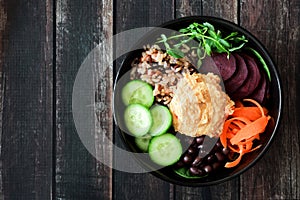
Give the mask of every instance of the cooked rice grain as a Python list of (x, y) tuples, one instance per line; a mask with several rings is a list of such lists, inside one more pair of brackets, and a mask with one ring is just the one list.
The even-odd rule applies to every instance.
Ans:
[(177, 82), (182, 78), (182, 72), (191, 72), (195, 71), (194, 67), (184, 58), (177, 59), (169, 55), (161, 50), (158, 45), (153, 45), (151, 48), (148, 44), (145, 48), (144, 46), (145, 50), (140, 58), (132, 63), (132, 69), (130, 75), (130, 79), (140, 79), (151, 84), (154, 88), (154, 96), (156, 97), (156, 101), (166, 104), (170, 103), (173, 96), (173, 91), (175, 91)]

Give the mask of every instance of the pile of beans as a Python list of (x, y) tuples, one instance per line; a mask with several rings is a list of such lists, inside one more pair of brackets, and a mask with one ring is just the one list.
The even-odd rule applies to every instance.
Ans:
[(175, 165), (176, 168), (180, 168), (184, 167), (188, 169), (191, 175), (199, 176), (203, 176), (214, 172), (220, 168), (224, 167), (225, 163), (226, 163), (228, 154), (229, 154), (229, 150), (223, 147), (219, 139), (211, 138), (207, 136), (202, 136), (192, 139), (185, 136), (181, 136), (181, 140), (185, 145), (187, 150), (184, 153), (179, 161)]

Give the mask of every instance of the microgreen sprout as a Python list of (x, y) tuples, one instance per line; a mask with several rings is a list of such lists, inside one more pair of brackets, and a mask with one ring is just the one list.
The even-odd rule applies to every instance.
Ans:
[[(162, 34), (157, 43), (164, 43), (167, 53), (172, 56), (176, 58), (181, 58), (186, 55), (180, 49), (181, 45), (189, 43), (192, 39), (196, 41), (200, 44), (197, 47), (196, 45), (198, 58), (200, 60), (197, 65), (201, 64), (201, 61), (206, 55), (211, 56), (212, 52), (223, 53), (227, 53), (229, 58), (230, 53), (237, 50), (241, 49), (248, 41), (244, 35), (240, 35), (236, 32), (231, 33), (225, 37), (222, 36), (221, 31), (215, 29), (213, 25), (207, 22), (201, 24), (194, 22), (187, 27), (179, 30), (180, 34), (167, 37), (166, 35)], [(178, 42), (171, 46), (168, 41), (173, 41)], [(202, 53), (202, 49), (204, 49), (204, 54)]]

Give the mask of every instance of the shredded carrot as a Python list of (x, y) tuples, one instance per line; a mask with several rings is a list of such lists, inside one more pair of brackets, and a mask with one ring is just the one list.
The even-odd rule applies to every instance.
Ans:
[(254, 104), (260, 109), (262, 116), (265, 116), (265, 114), (264, 114), (262, 106), (256, 101), (252, 99), (244, 99), (244, 101), (246, 101), (250, 102)]
[(236, 144), (241, 141), (245, 139), (247, 139), (260, 133), (264, 132), (266, 126), (268, 122), (269, 118), (265, 116), (263, 116), (258, 119), (240, 129), (238, 133), (230, 140), (231, 144)]
[(234, 129), (239, 129), (243, 128), (248, 124), (252, 122), (247, 122), (247, 123), (240, 121), (235, 120), (235, 121), (232, 122), (233, 128)]
[(225, 165), (226, 168), (230, 168), (234, 167), (240, 163), (238, 162), (240, 162), (243, 155), (243, 154), (241, 151), (237, 159), (231, 162), (227, 162)]
[(234, 152), (239, 153), (240, 151), (240, 150), (235, 148), (232, 146), (228, 146), (230, 150), (232, 150)]
[(262, 107), (259, 103), (252, 99), (245, 99), (243, 100), (254, 104), (254, 106), (246, 106), (241, 102), (236, 102), (236, 106), (232, 115), (228, 116), (228, 119), (225, 121), (222, 133), (221, 132), (220, 138), (221, 144), (226, 148), (228, 148), (232, 151), (240, 155), (234, 160), (225, 164), (225, 168), (229, 168), (237, 166), (240, 162), (244, 154), (251, 152), (261, 147), (261, 145), (255, 146), (253, 148), (253, 140), (260, 140), (260, 134), (264, 132), (270, 118), (267, 114), (268, 114), (268, 110)]
[(239, 131), (237, 128), (233, 128), (235, 129), (232, 129), (232, 134), (236, 135), (235, 134)]
[(236, 132), (237, 132), (236, 130), (234, 134), (234, 132), (228, 132), (227, 134), (227, 138), (230, 139), (235, 136)]
[(236, 109), (237, 108), (241, 107), (245, 107), (244, 106), (241, 101), (236, 101), (235, 104)]
[[(240, 117), (244, 117), (249, 119), (250, 120), (254, 120), (258, 119), (261, 115), (261, 112), (259, 108), (257, 107), (238, 107), (240, 108), (235, 108), (233, 113), (232, 116), (235, 117), (239, 116)], [(263, 110), (265, 115), (267, 114), (267, 110), (264, 108)]]

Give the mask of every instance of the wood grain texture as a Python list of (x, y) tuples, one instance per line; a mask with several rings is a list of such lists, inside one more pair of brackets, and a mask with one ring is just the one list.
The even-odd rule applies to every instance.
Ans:
[[(56, 172), (56, 191), (55, 198), (70, 199), (111, 199), (112, 192), (111, 185), (111, 169), (103, 165), (92, 156), (82, 144), (75, 128), (72, 113), (72, 90), (76, 75), (82, 63), (86, 57), (97, 45), (103, 38), (112, 36), (112, 5), (111, 1), (96, 1), (72, 0), (68, 1), (58, 0), (56, 3)], [(105, 152), (111, 157), (105, 146), (98, 147), (101, 139), (97, 138), (95, 133), (94, 147), (98, 153)], [(112, 84), (107, 83), (106, 91), (111, 93)], [(111, 79), (113, 73), (109, 70), (106, 78)], [(99, 97), (101, 101), (107, 100), (103, 91), (103, 95)], [(107, 126), (109, 134), (112, 134), (111, 127)], [(105, 54), (102, 58), (106, 59)]]
[[(134, 28), (143, 27), (156, 26), (166, 21), (173, 19), (174, 11), (173, 1), (163, 1), (155, 0), (151, 1), (141, 0), (139, 1), (125, 0), (115, 1), (114, 8), (114, 20), (115, 33), (117, 33)], [(114, 191), (113, 198), (122, 200), (127, 199), (169, 199), (173, 194), (171, 185), (157, 178), (150, 174), (133, 174), (114, 170), (114, 183), (113, 181)], [(122, 142), (119, 136), (115, 134), (115, 144), (122, 147)], [(121, 59), (117, 59), (114, 71), (118, 71)], [(121, 46), (116, 48), (122, 48)], [(171, 187), (171, 193), (169, 192)]]
[[(2, 85), (4, 94), (1, 98), (3, 102), (1, 148), (2, 172), (2, 189), (1, 196), (6, 199), (51, 199), (52, 169), (52, 51), (53, 47), (52, 42), (52, 1), (28, 1), (24, 2), (14, 1), (1, 1), (1, 19), (1, 66), (2, 84), (4, 80), (6, 86)], [(4, 52), (2, 48), (6, 48)]]
[(222, 18), (233, 22), (237, 24), (238, 24), (239, 16), (240, 15), (239, 10), (238, 4), (239, 0), (221, 0), (215, 1), (207, 0), (203, 0), (202, 3), (203, 11), (203, 15), (213, 16)]
[(121, 0), (114, 2), (114, 17), (115, 21), (114, 23), (115, 33), (119, 33), (119, 32), (139, 27), (157, 26), (166, 21), (173, 19), (174, 9), (174, 0), (163, 1), (155, 0), (151, 1), (143, 0), (138, 1), (134, 0)]
[[(3, 63), (4, 57), (5, 47), (4, 47), (7, 42), (7, 38), (5, 36), (5, 32), (7, 21), (7, 15), (3, 2), (1, 2), (0, 7), (0, 142), (1, 144), (2, 138), (2, 134), (3, 114), (3, 103), (4, 97), (5, 79), (5, 75), (3, 71)], [(0, 159), (0, 199), (4, 199), (3, 188), (3, 180), (2, 182), (3, 168), (2, 159)], [(0, 157), (2, 157), (2, 152), (1, 147), (2, 145), (0, 144)]]
[[(300, 76), (300, 0), (168, 0), (164, 1), (156, 0), (149, 1), (145, 0), (104, 0), (42, 0), (38, 1), (0, 0), (0, 159), (0, 199), (131, 199), (264, 199), (300, 199), (300, 103)], [(112, 67), (112, 35), (126, 30), (138, 27), (155, 26), (172, 19), (192, 15), (203, 15), (220, 17), (241, 25), (252, 33), (266, 46), (278, 67), (281, 78), (284, 101), (281, 125), (270, 149), (258, 163), (239, 177), (215, 186), (194, 188), (172, 185), (150, 174), (132, 174), (113, 170), (100, 163), (88, 152), (80, 140), (73, 121), (72, 108), (72, 93), (74, 81), (79, 68), (86, 57), (98, 44), (103, 53), (98, 64), (108, 66), (103, 79), (98, 68), (94, 69), (96, 89), (95, 96), (98, 119), (95, 124), (95, 139), (92, 143), (98, 157), (105, 157), (111, 162), (117, 163), (112, 154), (112, 147), (102, 143), (104, 137), (97, 134), (103, 131), (109, 139), (113, 139), (118, 146), (122, 146), (121, 140), (113, 129), (112, 122), (111, 98), (113, 80), (119, 67), (120, 59)]]
[(226, 19), (235, 23), (238, 23), (239, 15), (238, 2), (240, 1), (236, 0), (232, 1), (233, 0), (220, 0), (216, 1), (204, 0), (176, 0), (176, 11), (175, 15), (177, 18), (186, 16), (199, 15), (210, 16), (219, 17), (225, 19)]
[[(2, 141), (2, 133), (3, 115), (3, 104), (4, 98), (5, 80), (5, 76), (4, 76), (1, 71), (0, 78), (0, 141)], [(3, 186), (3, 166), (2, 159), (0, 161), (0, 199), (4, 199)], [(2, 145), (0, 145), (0, 156), (2, 157), (2, 151), (1, 149)]]
[[(107, 0), (106, 2), (99, 5), (98, 9), (98, 13), (101, 13), (101, 20), (98, 20), (97, 28), (100, 33), (99, 38), (99, 42), (97, 46), (100, 48), (100, 59), (94, 60), (97, 64), (94, 69), (96, 90), (95, 99), (96, 104), (101, 106), (96, 106), (97, 109), (94, 111), (97, 113), (98, 117), (95, 122), (95, 149), (97, 158), (105, 159), (112, 167), (113, 153), (113, 149), (112, 145), (113, 139), (112, 97), (113, 89), (113, 17), (112, 13), (113, 11), (113, 0)], [(107, 177), (105, 178), (100, 178), (101, 182), (99, 184), (102, 191), (103, 197), (102, 199), (112, 199), (113, 193), (112, 195), (113, 190), (112, 185), (113, 180), (112, 175), (112, 168), (106, 166), (99, 162), (97, 162), (97, 177)], [(111, 142), (110, 144), (104, 143), (104, 138), (107, 137)], [(100, 77), (99, 74), (104, 74)], [(103, 67), (105, 70), (104, 72)]]
[(299, 38), (300, 34), (299, 23), (299, 18), (300, 4), (298, 0), (286, 1), (277, 0), (273, 1), (265, 1), (252, 0), (250, 1), (241, 1), (241, 25), (246, 28), (251, 32), (264, 44), (271, 54), (278, 68), (279, 73), (281, 77), (283, 94), (283, 108), (281, 124), (273, 144), (261, 161), (257, 163), (254, 167), (241, 176), (241, 199), (300, 199), (300, 184), (299, 135), (299, 117), (297, 120), (296, 111), (297, 103), (296, 96), (299, 96), (299, 90), (296, 90), (296, 78), (298, 69), (300, 64), (299, 57)]
[(176, 11), (175, 15), (177, 19), (178, 18), (188, 16), (198, 15), (202, 15), (203, 11), (203, 1), (201, 0), (176, 0)]

